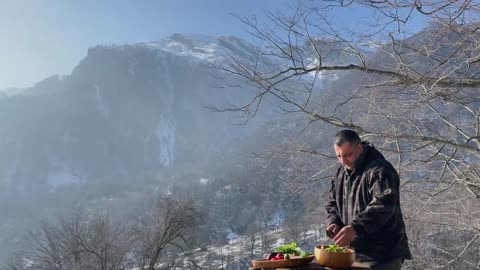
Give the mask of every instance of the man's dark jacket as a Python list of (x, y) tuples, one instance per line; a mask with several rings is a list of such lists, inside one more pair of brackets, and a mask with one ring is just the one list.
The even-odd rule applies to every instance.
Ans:
[(358, 235), (351, 245), (357, 252), (368, 256), (377, 261), (386, 261), (397, 258), (411, 259), (411, 255), (400, 205), (399, 188), (399, 176), (395, 169), (384, 157), (381, 153), (372, 146), (365, 142), (361, 144), (364, 150), (355, 165), (353, 171), (349, 171), (343, 166), (339, 167), (332, 181), (329, 199), (326, 204), (327, 216), (327, 226), (334, 223), (342, 227), (346, 225), (352, 225)]

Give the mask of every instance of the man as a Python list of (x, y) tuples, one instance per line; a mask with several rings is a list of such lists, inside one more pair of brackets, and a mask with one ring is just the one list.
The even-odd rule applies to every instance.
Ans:
[(400, 205), (399, 188), (399, 176), (395, 169), (384, 157), (380, 152), (367, 142), (362, 143), (357, 133), (351, 130), (342, 130), (334, 137), (334, 150), (341, 165), (336, 172), (331, 184), (330, 195), (326, 205), (327, 215), (327, 234), (332, 237), (336, 245), (343, 246), (351, 245), (356, 251), (358, 260), (363, 261), (371, 261), (373, 269), (400, 269), (405, 259), (411, 259), (411, 255)]

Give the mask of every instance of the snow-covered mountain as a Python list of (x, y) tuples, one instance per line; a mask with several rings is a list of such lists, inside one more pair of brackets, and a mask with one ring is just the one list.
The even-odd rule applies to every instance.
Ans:
[[(239, 139), (253, 132), (269, 116), (260, 116), (246, 126), (232, 125), (239, 122), (236, 114), (214, 113), (204, 107), (211, 105), (222, 105), (247, 98), (249, 94), (248, 89), (228, 88), (218, 88), (219, 81), (210, 74), (218, 71), (205, 68), (205, 64), (216, 61), (226, 50), (246, 58), (255, 51), (247, 42), (235, 37), (216, 37), (175, 34), (161, 41), (128, 45), (95, 46), (89, 49), (87, 55), (74, 69), (70, 75), (49, 77), (30, 88), (4, 90), (0, 97), (0, 178), (0, 214), (6, 222), (1, 227), (0, 243), (12, 243), (18, 240), (18, 235), (10, 232), (27, 228), (27, 224), (17, 226), (17, 222), (24, 217), (43, 219), (47, 208), (61, 208), (66, 201), (73, 200), (67, 191), (74, 187), (94, 186), (94, 195), (80, 195), (78, 197), (101, 196), (120, 186), (142, 185), (139, 179), (151, 179), (160, 175), (197, 168), (222, 166), (221, 162), (234, 151)], [(105, 189), (97, 188), (101, 184)], [(13, 214), (12, 207), (17, 208)]]
[(254, 57), (256, 53), (256, 48), (244, 40), (233, 36), (224, 36), (216, 37), (194, 34), (180, 34), (176, 33), (169, 37), (158, 41), (141, 44), (142, 45), (152, 49), (169, 52), (178, 56), (186, 56), (198, 60), (202, 60), (213, 61), (218, 60), (225, 56), (225, 52), (233, 52), (236, 56), (247, 57)]
[(161, 41), (131, 45), (90, 47), (87, 55), (69, 76), (52, 76), (27, 89), (18, 90), (12, 95), (4, 95), (0, 100), (2, 144), (0, 158), (0, 182), (6, 190), (18, 192), (45, 191), (63, 183), (81, 182), (111, 176), (132, 176), (141, 172), (158, 170), (164, 167), (169, 168), (197, 160), (216, 151), (222, 143), (228, 143), (231, 138), (246, 130), (230, 125), (227, 115), (215, 114), (204, 108), (209, 105), (222, 105), (228, 95), (238, 95), (234, 92), (214, 89), (215, 81), (202, 65), (207, 61), (215, 61), (226, 48), (242, 54), (253, 53), (253, 48), (243, 41), (234, 37), (214, 37), (176, 34)]

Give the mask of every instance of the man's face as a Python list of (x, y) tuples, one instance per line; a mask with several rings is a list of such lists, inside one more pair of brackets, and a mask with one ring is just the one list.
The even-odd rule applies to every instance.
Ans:
[(362, 152), (363, 148), (361, 144), (351, 144), (350, 142), (346, 142), (339, 146), (335, 144), (334, 143), (334, 147), (335, 153), (340, 163), (346, 167), (347, 169), (352, 170), (354, 167), (356, 160), (358, 159)]

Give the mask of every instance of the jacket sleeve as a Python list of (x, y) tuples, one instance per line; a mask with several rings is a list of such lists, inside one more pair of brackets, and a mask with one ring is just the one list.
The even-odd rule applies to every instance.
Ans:
[(351, 223), (357, 234), (368, 233), (373, 233), (385, 225), (394, 215), (399, 197), (398, 187), (399, 181), (398, 175), (394, 169), (387, 166), (380, 169), (372, 173), (370, 180), (369, 189), (372, 199), (365, 209), (365, 210), (356, 215)]
[(335, 181), (336, 177), (333, 177), (331, 182), (331, 186), (329, 191), (329, 195), (326, 204), (326, 208), (327, 216), (326, 225), (328, 226), (333, 223), (334, 223), (342, 227), (344, 226), (344, 225), (340, 217), (339, 211), (336, 199), (336, 194)]

